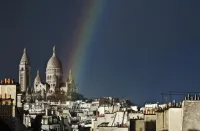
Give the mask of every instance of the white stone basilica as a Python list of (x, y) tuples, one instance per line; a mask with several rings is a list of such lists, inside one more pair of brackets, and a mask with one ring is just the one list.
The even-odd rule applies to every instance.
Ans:
[(19, 67), (19, 82), (21, 86), (21, 92), (26, 93), (26, 97), (28, 96), (33, 97), (37, 99), (60, 99), (61, 95), (65, 100), (71, 98), (71, 94), (72, 92), (76, 92), (76, 88), (74, 80), (70, 69), (68, 77), (66, 81), (67, 82), (63, 82), (63, 75), (62, 64), (58, 57), (56, 55), (56, 50), (54, 45), (53, 49), (53, 53), (47, 64), (46, 71), (46, 82), (42, 82), (40, 76), (39, 71), (37, 71), (37, 74), (34, 80), (33, 87), (31, 87), (31, 67), (29, 57), (28, 57), (26, 49), (24, 49), (23, 55), (20, 62)]

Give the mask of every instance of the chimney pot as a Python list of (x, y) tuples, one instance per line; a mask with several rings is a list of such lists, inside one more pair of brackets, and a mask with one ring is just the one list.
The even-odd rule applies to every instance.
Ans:
[(193, 100), (193, 96), (192, 95), (190, 100)]
[(188, 94), (188, 100), (190, 100), (190, 94)]
[(185, 95), (185, 100), (187, 100), (187, 97)]

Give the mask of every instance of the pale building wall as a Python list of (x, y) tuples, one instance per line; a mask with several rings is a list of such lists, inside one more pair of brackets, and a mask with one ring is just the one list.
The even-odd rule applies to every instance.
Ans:
[(145, 130), (146, 131), (152, 131), (156, 130), (156, 118), (157, 118), (155, 114), (153, 115), (151, 115), (147, 114), (149, 115), (144, 115), (145, 128), (144, 126)]
[(156, 131), (163, 131), (164, 127), (164, 111), (160, 111), (162, 112), (156, 112), (156, 118), (157, 116), (156, 121)]
[(99, 103), (100, 102), (92, 102), (90, 109), (92, 111), (96, 111), (98, 109)]
[(0, 94), (3, 99), (4, 99), (6, 98), (4, 97), (9, 98), (11, 97), (13, 100), (13, 101), (12, 116), (15, 117), (15, 107), (17, 103), (16, 98), (16, 85), (0, 85)]
[(108, 126), (114, 126), (114, 119), (116, 114), (114, 113), (112, 114), (105, 114), (106, 122), (109, 122)]
[(113, 124), (116, 125), (119, 123), (120, 124), (124, 123), (122, 124), (128, 124), (127, 117), (127, 112), (116, 112), (116, 116), (115, 116)]
[(90, 129), (91, 131), (94, 130), (95, 124), (95, 118), (92, 118), (91, 121), (91, 128)]
[(121, 124), (123, 120), (123, 118), (124, 112), (116, 112), (116, 115), (114, 123), (117, 124), (117, 123)]
[(138, 106), (131, 106), (131, 109), (135, 111), (138, 111)]
[(6, 94), (6, 98), (10, 98), (10, 94), (11, 96), (11, 98), (14, 99), (13, 104), (14, 105), (16, 105), (16, 85), (0, 85), (0, 95), (2, 95), (2, 98), (5, 98), (5, 94)]
[(129, 124), (128, 117), (128, 112), (125, 112), (124, 116), (123, 123), (128, 125)]
[(98, 122), (94, 120), (93, 122), (92, 120), (91, 131), (97, 131), (98, 130), (97, 127), (98, 126)]
[(199, 131), (200, 129), (200, 101), (195, 101), (185, 100), (182, 105), (183, 107), (183, 121), (182, 128), (183, 130), (181, 131)]
[(154, 108), (158, 107), (158, 104), (145, 104), (145, 108)]
[(128, 128), (114, 127), (101, 127), (100, 126), (99, 131), (128, 131)]
[(97, 117), (97, 126), (103, 122), (107, 122), (105, 117)]
[(127, 116), (127, 112), (115, 112), (117, 113), (109, 114), (105, 114), (105, 116), (103, 117), (97, 117), (97, 121), (96, 124), (97, 126), (101, 124), (103, 122), (109, 122), (108, 126), (116, 126), (118, 124), (123, 124), (121, 123), (129, 125), (127, 124), (129, 124), (128, 121)]
[(144, 122), (145, 124), (144, 120), (136, 120), (136, 124), (135, 122), (136, 126), (135, 131), (144, 131)]
[(135, 119), (137, 120), (131, 120), (130, 123), (130, 130), (128, 131), (144, 131), (145, 129), (144, 130), (145, 124), (144, 120), (139, 120)]
[(182, 108), (169, 108), (169, 131), (182, 131)]
[(170, 111), (166, 110), (164, 112), (164, 130), (168, 130), (169, 124), (168, 126), (169, 121), (169, 117), (167, 116), (169, 116), (168, 112)]
[(147, 121), (155, 121), (157, 117), (155, 116), (157, 115), (144, 115), (144, 120)]
[(90, 108), (91, 107), (91, 103), (81, 103), (80, 106), (80, 108)]
[(113, 114), (105, 114), (105, 118), (106, 122), (109, 122), (113, 120), (115, 115), (115, 113), (111, 113)]
[(113, 113), (117, 111), (119, 111), (120, 107), (118, 106), (107, 106), (103, 107), (105, 106), (100, 106), (98, 109), (99, 114), (105, 114), (106, 112)]
[(105, 117), (97, 117), (97, 119), (98, 120), (94, 121), (94, 128), (95, 130), (94, 131), (100, 128), (97, 127), (102, 123), (105, 122), (107, 122)]
[(157, 116), (156, 123), (156, 131), (161, 131), (165, 130), (174, 131), (181, 131), (182, 121), (182, 108), (170, 108), (167, 110), (162, 111), (164, 112), (156, 112), (156, 118)]
[(92, 125), (94, 129), (99, 129), (97, 126), (104, 122), (109, 122), (108, 126), (111, 126), (113, 124), (114, 126), (114, 119), (116, 114), (114, 113), (112, 114), (105, 114), (105, 116), (103, 117), (97, 117), (97, 120), (96, 121), (92, 121)]

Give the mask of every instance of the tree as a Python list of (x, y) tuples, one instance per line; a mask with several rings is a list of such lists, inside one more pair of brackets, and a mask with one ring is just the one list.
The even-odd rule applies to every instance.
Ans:
[(71, 99), (72, 101), (81, 100), (86, 100), (86, 99), (82, 94), (74, 92), (72, 92), (71, 95)]

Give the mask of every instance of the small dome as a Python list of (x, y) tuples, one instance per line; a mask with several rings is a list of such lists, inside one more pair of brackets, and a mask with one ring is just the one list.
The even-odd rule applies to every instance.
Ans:
[(58, 68), (62, 69), (62, 65), (60, 60), (56, 57), (55, 50), (55, 45), (53, 48), (53, 55), (52, 56), (49, 60), (47, 64), (47, 68)]
[(37, 71), (37, 76), (35, 78), (34, 83), (39, 82), (41, 82), (40, 75), (39, 76), (39, 71)]

